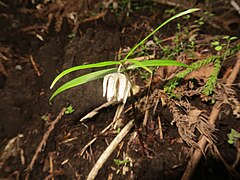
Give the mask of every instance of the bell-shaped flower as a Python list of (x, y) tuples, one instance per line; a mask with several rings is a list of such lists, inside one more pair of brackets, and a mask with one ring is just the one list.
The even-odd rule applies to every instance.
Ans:
[(125, 105), (126, 100), (130, 93), (129, 93), (131, 88), (131, 84), (127, 77), (123, 74), (118, 72), (116, 73), (109, 74), (104, 77), (103, 84), (103, 97), (107, 96), (107, 101), (116, 100), (116, 101), (120, 101), (122, 100)]

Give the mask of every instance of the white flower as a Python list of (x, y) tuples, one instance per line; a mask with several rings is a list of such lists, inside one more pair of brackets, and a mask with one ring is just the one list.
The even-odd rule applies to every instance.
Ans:
[(122, 100), (124, 104), (125, 104), (131, 88), (131, 84), (130, 82), (124, 74), (116, 72), (118, 73), (115, 73), (109, 74), (104, 77), (103, 84), (103, 97), (107, 96), (107, 101), (115, 100), (120, 101)]

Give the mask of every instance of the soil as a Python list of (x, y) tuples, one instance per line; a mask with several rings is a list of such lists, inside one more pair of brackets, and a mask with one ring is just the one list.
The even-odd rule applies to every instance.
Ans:
[[(64, 115), (54, 128), (38, 157), (28, 179), (50, 179), (52, 174), (57, 179), (85, 179), (93, 166), (102, 153), (118, 133), (117, 130), (110, 130), (103, 134), (99, 133), (112, 122), (118, 105), (113, 105), (105, 108), (93, 118), (82, 123), (78, 121), (89, 112), (107, 101), (102, 96), (102, 81), (98, 80), (68, 90), (58, 95), (50, 105), (49, 99), (54, 90), (49, 89), (54, 78), (63, 70), (78, 65), (116, 59), (119, 49), (125, 49), (132, 46), (151, 31), (155, 27), (162, 22), (163, 11), (170, 6), (157, 4), (138, 2), (140, 9), (128, 14), (125, 9), (116, 13), (113, 9), (109, 8), (104, 16), (99, 16), (80, 23), (76, 28), (64, 17), (59, 31), (55, 26), (59, 19), (55, 18), (43, 32), (40, 27), (45, 26), (49, 20), (46, 15), (36, 11), (36, 5), (29, 1), (19, 1), (14, 2), (0, 1), (0, 105), (0, 154), (2, 154), (10, 139), (18, 137), (10, 155), (0, 159), (0, 179), (24, 179), (27, 173), (26, 169), (31, 161), (38, 146), (50, 124), (57, 116), (62, 108), (72, 105), (75, 111), (69, 115)], [(181, 138), (175, 125), (170, 125), (173, 117), (168, 108), (158, 104), (156, 114), (160, 114), (164, 138), (160, 140), (159, 135), (158, 117), (151, 113), (146, 129), (141, 124), (139, 130), (141, 137), (140, 139), (133, 128), (110, 157), (98, 174), (97, 179), (180, 179), (185, 169), (192, 150)], [(224, 106), (216, 124), (216, 144), (221, 154), (227, 163), (231, 164), (235, 161), (237, 152), (235, 147), (227, 143), (227, 135), (232, 127), (240, 132), (240, 122), (233, 114), (230, 106)], [(193, 179), (235, 179), (225, 167), (220, 159), (209, 152), (201, 160), (194, 175)], [(207, 24), (202, 33), (214, 35), (227, 34), (239, 36), (239, 28), (236, 23), (231, 30), (227, 20), (225, 24), (221, 29), (214, 29)], [(192, 98), (191, 102), (207, 112), (211, 111), (212, 105), (203, 102), (196, 98)], [(175, 29), (174, 23), (163, 28), (161, 36), (166, 38), (174, 35)], [(94, 70), (85, 70), (80, 72), (73, 73), (60, 81), (58, 85), (68, 81), (73, 78)], [(91, 2), (87, 8), (88, 12), (99, 10), (99, 1)], [(127, 156), (131, 162), (124, 165), (117, 166), (113, 159), (124, 160)], [(94, 137), (98, 138), (82, 155), (81, 151), (87, 143), (91, 141)], [(122, 116), (127, 120), (133, 115), (131, 113)], [(76, 29), (76, 36), (70, 37), (74, 28)], [(227, 69), (232, 64), (225, 64), (223, 70)], [(239, 85), (235, 87), (239, 98)], [(125, 108), (132, 107), (128, 101)], [(144, 114), (140, 113), (139, 119), (143, 119)], [(240, 82), (240, 76), (237, 77), (236, 84)], [(236, 169), (240, 173), (239, 163)], [(146, 147), (143, 151), (142, 142)], [(54, 168), (51, 173), (51, 163)], [(82, 18), (88, 19), (83, 14)], [(142, 99), (138, 95), (137, 100)]]

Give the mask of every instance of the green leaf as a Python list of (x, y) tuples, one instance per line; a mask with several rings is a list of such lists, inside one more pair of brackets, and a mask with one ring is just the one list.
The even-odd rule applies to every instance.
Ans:
[[(144, 66), (148, 67), (148, 66), (152, 67), (153, 66), (178, 66), (189, 67), (189, 66), (183, 63), (175, 61), (176, 60), (161, 60), (158, 59), (154, 60), (147, 60), (141, 61), (141, 65)], [(132, 64), (134, 65), (131, 65), (127, 68), (130, 69), (134, 69), (140, 67), (142, 67), (136, 64)]]
[(131, 161), (127, 160), (124, 160), (114, 159), (115, 164), (118, 166), (125, 165)]
[(224, 35), (222, 39), (229, 39), (231, 37), (228, 35), (225, 36)]
[(227, 134), (227, 136), (229, 139), (233, 139), (234, 138), (232, 133), (228, 133), (230, 134)]
[(84, 69), (95, 68), (99, 67), (103, 67), (113, 65), (119, 65), (120, 63), (121, 62), (113, 61), (103, 61), (105, 62), (101, 62), (92, 64), (88, 64), (76, 66), (65, 70), (56, 77), (52, 83), (50, 87), (51, 90), (53, 87), (60, 78), (61, 80), (61, 78), (69, 73), (79, 70)]
[(49, 102), (50, 101), (57, 95), (62, 92), (66, 90), (79, 85), (84, 84), (91, 81), (99, 79), (110, 73), (116, 72), (117, 70), (117, 68), (110, 68), (108, 69), (100, 70), (95, 72), (89, 73), (82, 76), (76, 78), (66, 83), (59, 88), (54, 92), (50, 98)]
[(128, 60), (126, 59), (140, 46), (149, 38), (154, 34), (161, 28), (171, 21), (177, 18), (188, 14), (196, 11), (201, 10), (198, 8), (191, 8), (193, 9), (189, 9), (185, 11), (179, 13), (173, 16), (165, 21), (154, 30), (146, 37), (139, 43), (133, 47), (130, 51), (126, 56), (124, 59), (124, 60)]
[(238, 37), (234, 36), (230, 38), (230, 41), (238, 39)]
[(68, 106), (64, 113), (68, 115), (69, 114), (71, 114), (75, 111), (72, 105)]
[(231, 129), (231, 133), (234, 139), (235, 138), (240, 138), (240, 133), (234, 129)]
[(215, 46), (219, 45), (219, 41), (215, 41), (211, 42), (211, 45)]
[(234, 141), (231, 139), (229, 139), (228, 142), (230, 144), (234, 144)]
[(141, 62), (138, 61), (133, 59), (129, 59), (128, 61), (134, 64), (139, 67), (143, 68), (144, 69), (152, 74), (152, 71), (146, 66)]
[(222, 50), (222, 46), (219, 45), (215, 47), (215, 50), (218, 51)]

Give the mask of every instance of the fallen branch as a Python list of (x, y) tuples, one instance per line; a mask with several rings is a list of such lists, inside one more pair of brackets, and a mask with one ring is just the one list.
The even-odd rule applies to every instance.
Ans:
[[(195, 149), (194, 153), (190, 160), (189, 161), (185, 171), (181, 179), (183, 180), (187, 180), (191, 179), (192, 176), (195, 171), (196, 168), (198, 163), (200, 160), (203, 154), (202, 154), (201, 150), (204, 150), (207, 144), (207, 141), (205, 137), (204, 136), (198, 141), (198, 145), (200, 149)], [(230, 86), (235, 80), (237, 78), (240, 68), (240, 52), (237, 53), (237, 58), (236, 63), (233, 69), (226, 82), (226, 84)], [(214, 125), (217, 118), (221, 109), (222, 103), (219, 101), (217, 101), (213, 107), (212, 111), (209, 117), (209, 124)]]
[(123, 139), (128, 133), (134, 125), (134, 120), (131, 120), (121, 131), (114, 139), (104, 152), (102, 154), (94, 166), (91, 170), (87, 178), (87, 180), (94, 180), (97, 175), (99, 170), (102, 168), (103, 164), (104, 164), (115, 149), (117, 146)]
[(27, 174), (26, 175), (25, 180), (28, 180), (29, 178), (30, 172), (31, 172), (36, 161), (40, 152), (41, 152), (44, 146), (45, 146), (48, 139), (55, 126), (59, 121), (62, 117), (63, 116), (66, 109), (67, 108), (63, 108), (59, 114), (53, 122), (51, 122), (50, 126), (49, 126), (47, 131), (45, 133), (39, 145), (38, 146), (32, 159), (26, 170), (27, 170)]

